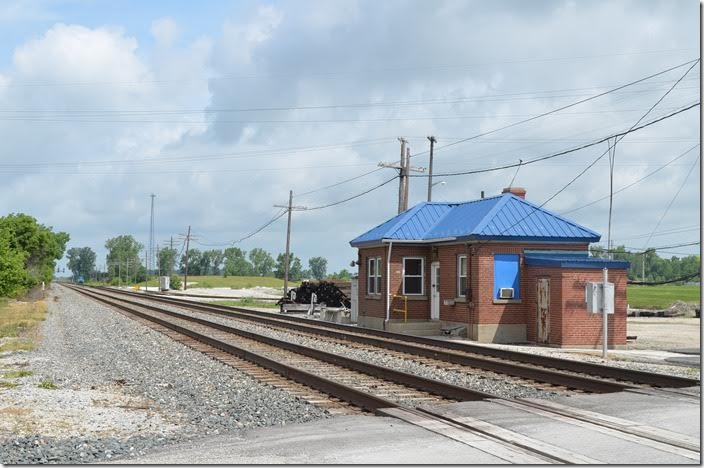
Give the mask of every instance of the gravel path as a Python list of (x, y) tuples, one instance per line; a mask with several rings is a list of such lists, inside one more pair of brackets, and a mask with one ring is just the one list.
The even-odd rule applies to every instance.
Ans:
[[(44, 338), (38, 352), (0, 356), (0, 364), (4, 370), (31, 369), (33, 375), (13, 380), (18, 386), (0, 391), (0, 462), (14, 464), (96, 462), (113, 458), (143, 454), (150, 448), (209, 434), (235, 433), (251, 428), (299, 423), (327, 417), (323, 411), (284, 392), (259, 383), (245, 374), (186, 347), (115, 312), (104, 306), (63, 288), (55, 287), (53, 291), (59, 301), (50, 301), (50, 313), (43, 327)], [(40, 382), (52, 382), (57, 388), (38, 388)]]
[[(499, 396), (513, 398), (555, 398), (559, 393), (538, 389), (531, 385), (522, 385), (510, 377), (485, 371), (475, 370), (467, 372), (447, 370), (397, 357), (388, 354), (384, 351), (371, 351), (338, 344), (319, 337), (304, 336), (294, 331), (282, 331), (260, 324), (184, 309), (166, 304), (158, 304), (163, 308), (227, 325), (280, 340), (336, 354), (342, 355), (370, 363), (461, 386), (475, 390), (492, 393)], [(130, 300), (144, 301), (137, 297)]]

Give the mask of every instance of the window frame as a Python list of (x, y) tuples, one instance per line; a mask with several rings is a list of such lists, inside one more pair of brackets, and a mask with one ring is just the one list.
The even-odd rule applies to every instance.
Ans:
[[(406, 257), (402, 257), (402, 290), (404, 296), (424, 296), (425, 292), (425, 257), (417, 256), (410, 256)], [(406, 290), (406, 278), (407, 276), (411, 278), (421, 278), (421, 289), (420, 293), (408, 293)], [(420, 275), (406, 275), (406, 260), (420, 260), (421, 262)]]
[[(467, 284), (468, 274), (467, 267), (468, 269), (467, 258), (467, 254), (462, 254), (457, 256), (457, 298), (466, 298), (467, 295), (466, 292), (468, 288)], [(465, 266), (465, 272), (464, 277), (461, 273), (461, 268), (462, 260), (464, 260)], [(464, 278), (464, 292), (462, 286), (463, 287), (462, 278)]]
[[(381, 295), (381, 257), (371, 257), (367, 257), (367, 295)], [(374, 275), (370, 274), (372, 270), (370, 266), (375, 263)], [(372, 291), (369, 287), (373, 285), (375, 289)]]

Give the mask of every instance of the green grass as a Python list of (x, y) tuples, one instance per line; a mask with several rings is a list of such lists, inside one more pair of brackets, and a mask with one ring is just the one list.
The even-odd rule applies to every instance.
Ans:
[[(244, 276), (230, 276), (226, 277), (218, 276), (188, 276), (189, 287), (206, 288), (214, 288), (219, 287), (223, 288), (242, 289), (257, 287), (269, 287), (279, 289), (283, 289), (283, 280), (278, 278), (270, 277)], [(289, 281), (290, 286), (298, 286), (299, 283)], [(198, 284), (189, 284), (195, 282)], [(156, 285), (155, 281), (152, 285)]]
[(240, 300), (231, 300), (213, 301), (212, 304), (240, 307), (258, 307), (275, 309), (279, 309), (279, 306), (273, 301), (259, 301), (255, 299), (251, 298), (245, 298)]
[(0, 352), (11, 351), (31, 351), (35, 349), (35, 345), (32, 341), (22, 340), (14, 340), (6, 342), (0, 346)]
[(39, 384), (38, 385), (39, 388), (48, 389), (56, 389), (58, 388), (54, 383), (53, 381), (46, 379), (48, 380), (44, 380)]
[(0, 380), (0, 388), (4, 388), (8, 389), (17, 387), (19, 384), (13, 382), (3, 381)]
[(634, 308), (651, 309), (663, 309), (667, 308), (677, 300), (681, 300), (688, 303), (700, 304), (700, 285), (674, 285), (642, 286), (630, 285), (627, 292), (629, 305)]
[(0, 306), (0, 337), (17, 337), (22, 333), (30, 330), (34, 328), (42, 321), (46, 318), (47, 306), (46, 301), (38, 301), (36, 302), (29, 302), (5, 303)]
[(18, 370), (16, 371), (12, 371), (6, 372), (3, 374), (3, 378), (11, 379), (20, 378), (30, 376), (34, 373), (32, 371), (24, 370)]

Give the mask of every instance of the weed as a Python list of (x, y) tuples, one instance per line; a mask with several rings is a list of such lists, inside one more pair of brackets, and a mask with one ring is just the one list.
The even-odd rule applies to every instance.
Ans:
[(44, 379), (38, 386), (39, 388), (48, 389), (55, 389), (59, 388), (54, 384), (54, 382), (48, 379)]
[(13, 382), (5, 381), (0, 380), (0, 388), (4, 388), (9, 389), (17, 387), (19, 384)]
[(33, 342), (25, 340), (21, 340), (17, 339), (19, 340), (14, 340), (3, 343), (0, 347), (0, 352), (11, 351), (31, 351), (35, 349), (35, 346)]
[(33, 372), (28, 370), (18, 370), (16, 371), (10, 371), (3, 374), (4, 379), (5, 378), (12, 379), (25, 377), (30, 376), (34, 373)]

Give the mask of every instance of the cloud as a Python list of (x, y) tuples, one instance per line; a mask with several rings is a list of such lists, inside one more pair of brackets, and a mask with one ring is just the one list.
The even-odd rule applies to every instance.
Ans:
[[(398, 136), (406, 137), (414, 154), (426, 151), (430, 133), (438, 138), (434, 171), (439, 174), (523, 161), (629, 128), (667, 89), (683, 69), (555, 115), (445, 148), (446, 144), (521, 120), (685, 61), (698, 54), (690, 47), (698, 32), (696, 5), (666, 3), (546, 2), (387, 1), (279, 2), (270, 7), (251, 2), (223, 21), (220, 30), (189, 31), (197, 39), (181, 40), (175, 14), (153, 20), (151, 30), (158, 43), (149, 49), (130, 28), (58, 24), (15, 49), (13, 66), (0, 76), (0, 108), (38, 111), (41, 118), (77, 119), (56, 111), (95, 110), (104, 112), (85, 117), (86, 122), (27, 122), (0, 120), (1, 159), (2, 163), (89, 161), (80, 165), (36, 167), (19, 174), (0, 173), (0, 212), (23, 210), (73, 234), (72, 245), (101, 246), (107, 237), (129, 232), (147, 242), (149, 193), (156, 193), (156, 223), (159, 242), (184, 231), (189, 224), (204, 243), (228, 242), (245, 235), (271, 218), (293, 188), (297, 204), (313, 207), (344, 199), (393, 177), (393, 170), (384, 170), (343, 185), (304, 196), (297, 195), (374, 169), (379, 161), (398, 161)], [(334, 209), (294, 213), (292, 248), (302, 258), (320, 255), (330, 258), (330, 269), (346, 268), (356, 252), (347, 246), (350, 239), (396, 213), (396, 182)], [(696, 143), (699, 133), (692, 112), (626, 137), (617, 147), (615, 188), (630, 183)], [(613, 237), (627, 238), (652, 230), (695, 159), (693, 154), (616, 197)], [(606, 144), (519, 170), (515, 184), (527, 187), (529, 200), (541, 204), (606, 149)], [(515, 169), (472, 176), (444, 177), (447, 183), (434, 189), (435, 199), (462, 200), (499, 193), (514, 175)], [(605, 158), (546, 206), (559, 213), (603, 196), (609, 190)], [(659, 229), (697, 223), (696, 183), (692, 176)], [(654, 111), (655, 116), (698, 99), (696, 70)], [(284, 249), (286, 223), (282, 220), (241, 245), (246, 249), (261, 246), (276, 254)], [(605, 233), (607, 205), (603, 202), (570, 215), (580, 223)], [(411, 205), (425, 199), (426, 179), (411, 180)], [(427, 166), (427, 154), (413, 158), (413, 165)], [(689, 240), (691, 232), (660, 240)], [(92, 165), (96, 161), (136, 161)]]
[(176, 22), (171, 18), (161, 18), (152, 22), (151, 29), (151, 33), (160, 45), (165, 46), (171, 46), (179, 36), (181, 32), (180, 28)]

